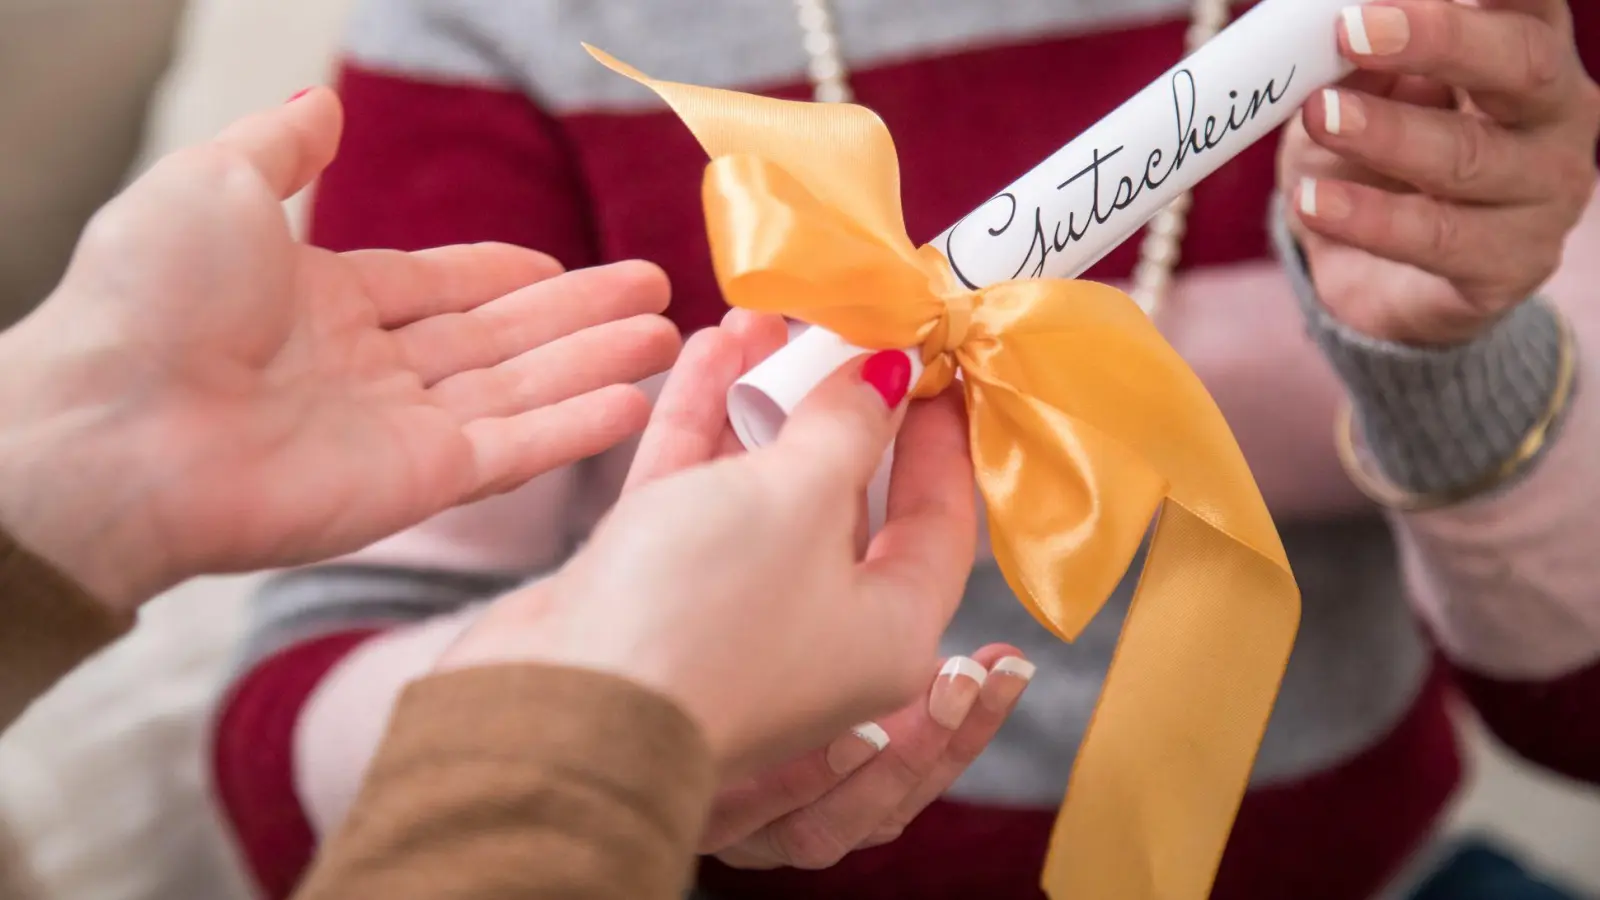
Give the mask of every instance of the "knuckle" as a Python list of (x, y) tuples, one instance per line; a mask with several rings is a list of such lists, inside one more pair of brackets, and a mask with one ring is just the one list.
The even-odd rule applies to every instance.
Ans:
[(1444, 210), (1436, 208), (1425, 213), (1424, 237), (1425, 247), (1430, 256), (1439, 260), (1453, 259), (1457, 253), (1460, 243), (1460, 226), (1455, 216)]
[(984, 750), (986, 743), (981, 741), (973, 741), (953, 740), (947, 749), (945, 755), (946, 759), (963, 770), (969, 767), (977, 760)]
[(775, 855), (795, 868), (813, 870), (830, 868), (844, 858), (851, 849), (828, 823), (815, 813), (804, 813), (792, 817), (771, 830), (772, 849)]
[(830, 778), (831, 774), (823, 757), (817, 756), (814, 766), (786, 768), (775, 776), (772, 788), (776, 799), (787, 812), (803, 808), (819, 795), (818, 783)]
[(1487, 122), (1475, 116), (1461, 116), (1457, 142), (1457, 151), (1447, 172), (1452, 188), (1459, 190), (1467, 189), (1483, 178), (1490, 165), (1489, 158), (1494, 137)]
[(1424, 46), (1432, 46), (1436, 60), (1459, 55), (1466, 45), (1466, 21), (1461, 8), (1455, 5), (1430, 3), (1422, 5), (1413, 5), (1407, 9), (1407, 17), (1414, 21), (1421, 20), (1415, 30), (1424, 35), (1431, 33), (1436, 39), (1422, 42)]
[(1528, 92), (1541, 92), (1556, 84), (1563, 74), (1566, 62), (1566, 54), (1552, 29), (1544, 23), (1530, 16), (1517, 16), (1512, 20), (1518, 23), (1520, 56), (1517, 86)]
[(935, 741), (930, 731), (941, 726), (932, 725), (897, 741), (887, 752), (880, 757), (880, 770), (902, 793), (909, 793), (931, 776), (937, 761), (945, 748)]

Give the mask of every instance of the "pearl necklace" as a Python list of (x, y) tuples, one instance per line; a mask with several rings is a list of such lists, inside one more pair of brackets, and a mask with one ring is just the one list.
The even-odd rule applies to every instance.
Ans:
[[(1192, 197), (1186, 193), (1164, 208), (1149, 224), (1142, 242), (1139, 260), (1134, 270), (1132, 296), (1145, 312), (1153, 315), (1168, 294), (1179, 259)], [(848, 69), (842, 57), (839, 38), (829, 0), (794, 0), (808, 63), (808, 73), (816, 102), (847, 103), (853, 101)], [(1227, 23), (1230, 17), (1229, 0), (1192, 0), (1189, 29), (1186, 38), (1186, 53), (1192, 52), (1215, 36)]]

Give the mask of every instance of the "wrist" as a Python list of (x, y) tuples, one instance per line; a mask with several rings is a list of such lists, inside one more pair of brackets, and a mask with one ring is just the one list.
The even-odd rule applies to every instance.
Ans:
[(569, 595), (562, 573), (499, 598), (441, 654), (433, 670), (439, 674), (500, 665), (539, 665), (588, 671), (626, 680), (668, 701), (696, 724), (719, 766), (737, 765), (746, 754), (715, 702), (709, 702), (698, 669), (684, 658), (685, 648), (668, 636), (653, 634), (615, 618), (615, 607), (606, 608)]
[[(1471, 496), (1487, 483), (1501, 484), (1535, 464), (1546, 438), (1558, 427), (1570, 374), (1564, 360), (1570, 353), (1558, 312), (1537, 298), (1521, 304), (1466, 342), (1430, 347), (1376, 338), (1332, 317), (1323, 307), (1298, 249), (1281, 217), (1273, 226), (1277, 249), (1303, 311), (1309, 334), (1346, 388), (1365, 450), (1384, 481), (1405, 494), (1435, 497)], [(1539, 440), (1531, 450), (1527, 445), (1535, 435)]]
[(89, 387), (95, 380), (85, 371), (93, 366), (74, 353), (51, 353), (53, 339), (36, 317), (0, 335), (0, 524), (18, 543), (77, 583), (118, 616), (131, 615), (143, 601), (176, 582), (166, 576), (166, 560), (151, 528), (140, 520), (139, 486), (144, 474), (136, 461), (126, 457), (132, 444), (115, 424), (132, 416), (118, 404), (100, 399)]

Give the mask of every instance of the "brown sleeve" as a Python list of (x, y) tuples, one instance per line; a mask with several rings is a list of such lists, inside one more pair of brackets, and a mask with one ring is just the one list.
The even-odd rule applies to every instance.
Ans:
[(295, 900), (347, 900), (351, 898), (485, 900), (599, 900), (679, 900), (688, 889), (715, 782), (713, 762), (698, 726), (668, 700), (628, 681), (595, 672), (518, 664), (436, 675), (410, 686), (398, 702), (389, 729), (347, 823), (324, 849)]
[(107, 609), (73, 581), (0, 531), (0, 731), (7, 727), (38, 697), (74, 668), (125, 633), (133, 623)]

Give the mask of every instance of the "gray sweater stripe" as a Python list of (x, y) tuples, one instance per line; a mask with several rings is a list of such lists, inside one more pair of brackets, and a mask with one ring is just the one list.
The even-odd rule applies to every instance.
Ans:
[[(635, 110), (660, 108), (656, 95), (600, 67), (580, 48), (581, 41), (596, 45), (655, 77), (716, 87), (745, 87), (804, 80), (807, 62), (792, 0), (650, 0), (644, 3), (609, 0), (360, 0), (345, 44), (348, 56), (366, 65), (440, 80), (496, 83), (526, 90), (552, 113), (589, 109)], [(967, 0), (918, 0), (914, 3), (876, 0), (832, 0), (844, 55), (853, 69), (973, 46), (1035, 40), (1042, 34), (1078, 33), (1188, 15), (1189, 0), (1006, 0), (986, 3)]]

